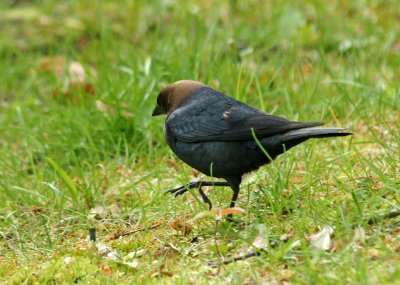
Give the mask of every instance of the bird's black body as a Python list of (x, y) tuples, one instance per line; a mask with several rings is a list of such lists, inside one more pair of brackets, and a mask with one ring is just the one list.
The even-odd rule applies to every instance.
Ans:
[[(270, 162), (285, 151), (310, 138), (338, 136), (342, 136), (352, 134), (338, 128), (309, 128), (324, 125), (318, 122), (303, 123), (290, 121), (284, 118), (270, 115), (249, 106), (214, 90), (202, 84), (186, 94), (183, 99), (179, 101), (173, 109), (168, 111), (164, 129), (164, 135), (169, 146), (180, 159), (192, 167), (209, 176), (225, 179), (228, 183), (220, 182), (220, 186), (230, 186), (235, 192), (230, 206), (234, 206), (243, 174), (256, 170), (261, 166)], [(181, 187), (169, 191), (178, 195), (185, 192), (187, 188)], [(211, 182), (199, 182), (195, 186), (192, 182), (191, 187), (200, 187)], [(254, 135), (268, 154), (266, 155), (255, 140)], [(211, 205), (204, 193), (199, 189), (203, 199)], [(176, 92), (174, 87), (173, 91), (169, 91), (168, 96)], [(170, 99), (166, 99), (167, 103), (160, 101), (160, 105), (168, 103)]]
[[(259, 141), (268, 152), (269, 156), (273, 159), (284, 151), (282, 143), (282, 133), (294, 129), (299, 129), (304, 124), (294, 123), (280, 117), (268, 115), (208, 87), (202, 87), (193, 92), (166, 120), (164, 132), (167, 142), (170, 147), (178, 157), (192, 167), (207, 175), (228, 180), (233, 177), (239, 178), (244, 174), (257, 169), (271, 160), (265, 155), (254, 139), (251, 130), (253, 128)], [(305, 127), (320, 125), (320, 123), (305, 123)]]

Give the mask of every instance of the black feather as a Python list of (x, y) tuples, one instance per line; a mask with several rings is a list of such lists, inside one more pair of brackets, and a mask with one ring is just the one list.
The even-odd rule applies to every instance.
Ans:
[(290, 121), (284, 118), (267, 114), (240, 102), (208, 87), (202, 87), (193, 92), (167, 119), (166, 124), (168, 128), (176, 138), (184, 142), (219, 141), (240, 141), (252, 139), (252, 128), (259, 139), (293, 130), (324, 125), (319, 122), (311, 122), (303, 123)]

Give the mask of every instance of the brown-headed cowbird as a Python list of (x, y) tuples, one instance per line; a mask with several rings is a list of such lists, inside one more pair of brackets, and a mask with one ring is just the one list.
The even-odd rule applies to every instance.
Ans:
[(167, 115), (164, 127), (164, 135), (169, 146), (178, 157), (192, 167), (209, 176), (223, 179), (227, 182), (198, 181), (167, 191), (167, 193), (173, 193), (176, 197), (186, 192), (188, 188), (197, 188), (204, 202), (208, 203), (211, 210), (212, 204), (200, 187), (204, 186), (230, 186), (233, 191), (230, 207), (234, 207), (240, 189), (240, 185), (243, 175), (257, 169), (261, 166), (270, 162), (278, 156), (293, 147), (311, 138), (319, 138), (341, 136), (346, 136), (353, 133), (343, 128), (310, 128), (323, 125), (319, 122), (294, 122), (281, 117), (270, 115), (240, 102), (196, 81), (182, 80), (166, 86), (160, 92), (157, 99), (157, 103), (152, 115), (155, 116), (163, 114)]

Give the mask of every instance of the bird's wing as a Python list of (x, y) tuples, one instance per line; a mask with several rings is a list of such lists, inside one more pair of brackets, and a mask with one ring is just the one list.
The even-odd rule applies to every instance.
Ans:
[(322, 123), (301, 123), (289, 121), (284, 118), (267, 114), (251, 107), (208, 87), (202, 87), (194, 92), (175, 110), (171, 113), (166, 122), (166, 126), (173, 136), (185, 142), (214, 141), (233, 141), (248, 140), (253, 138), (251, 129), (254, 129), (256, 136), (259, 138), (267, 137), (276, 134), (285, 132), (290, 130), (322, 125)]

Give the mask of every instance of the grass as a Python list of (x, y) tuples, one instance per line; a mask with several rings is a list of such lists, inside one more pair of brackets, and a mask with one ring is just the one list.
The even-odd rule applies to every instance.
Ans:
[[(370, 225), (367, 218), (399, 210), (400, 158), (399, 110), (400, 106), (400, 37), (397, 1), (303, 1), (290, 3), (283, 1), (112, 1), (8, 1), (0, 2), (0, 130), (0, 276), (3, 283), (143, 283), (332, 284), (393, 284), (400, 279), (400, 259), (399, 218), (384, 219)], [(347, 127), (355, 131), (354, 137), (308, 141), (278, 158), (274, 163), (247, 176), (241, 188), (238, 205), (246, 211), (235, 216), (245, 225), (230, 225), (189, 194), (176, 199), (163, 195), (163, 191), (196, 179), (198, 174), (178, 160), (167, 147), (162, 134), (163, 118), (150, 117), (159, 90), (166, 84), (180, 79), (195, 79), (267, 112), (302, 121), (323, 121), (330, 126)], [(252, 242), (259, 239), (268, 250), (257, 256), (218, 267), (212, 267), (209, 262), (220, 262), (256, 249)], [(315, 249), (309, 239), (327, 225), (334, 229), (329, 250)], [(226, 209), (232, 191), (225, 188), (208, 192), (215, 208)], [(96, 229), (98, 247), (86, 240), (90, 228)]]

